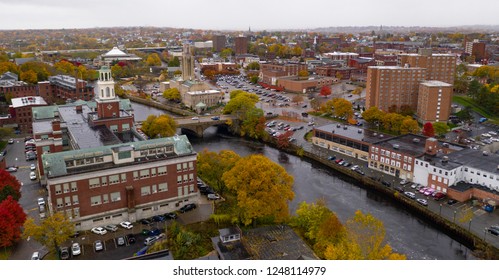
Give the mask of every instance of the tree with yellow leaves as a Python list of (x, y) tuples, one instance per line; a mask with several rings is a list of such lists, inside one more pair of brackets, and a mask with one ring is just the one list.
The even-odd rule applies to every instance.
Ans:
[(151, 138), (165, 137), (169, 137), (175, 135), (177, 126), (176, 122), (171, 116), (167, 115), (162, 115), (158, 116), (154, 115), (149, 115), (146, 120), (142, 124), (141, 128), (144, 133)]
[(158, 54), (157, 53), (153, 53), (149, 55), (148, 56), (146, 60), (146, 64), (149, 66), (161, 66), (161, 60)]
[(239, 221), (245, 225), (248, 225), (256, 222), (258, 218), (271, 218), (276, 222), (280, 222), (284, 221), (289, 217), (288, 202), (294, 198), (294, 193), (292, 189), (294, 181), (293, 177), (287, 173), (283, 167), (275, 163), (263, 155), (250, 155), (239, 160), (230, 171), (223, 174), (222, 179), (229, 190), (234, 191), (237, 201)]
[(353, 110), (352, 103), (349, 101), (343, 98), (334, 98), (332, 101), (333, 112), (336, 116), (340, 117), (344, 117), (348, 119), (351, 119), (353, 115)]
[(74, 224), (65, 216), (63, 212), (57, 212), (52, 215), (48, 216), (45, 220), (42, 221), (40, 225), (35, 224), (34, 218), (28, 218), (25, 223), (24, 226), (23, 238), (33, 237), (37, 241), (41, 244), (52, 250), (57, 253), (60, 245), (69, 239), (70, 235), (74, 234), (75, 230), (74, 228)]
[(213, 187), (215, 191), (222, 195), (226, 191), (226, 186), (222, 178), (223, 174), (231, 169), (240, 158), (240, 156), (234, 152), (229, 150), (223, 150), (218, 153), (209, 151), (205, 149), (202, 152), (198, 153), (197, 159), (197, 171), (200, 177), (209, 185)]

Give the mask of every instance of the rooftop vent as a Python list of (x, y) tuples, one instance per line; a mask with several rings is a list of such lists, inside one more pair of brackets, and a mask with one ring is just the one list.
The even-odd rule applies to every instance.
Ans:
[(488, 156), (489, 154), (489, 152), (487, 151), (483, 151), (482, 155), (483, 153), (483, 156)]
[(449, 147), (449, 143), (443, 143), (443, 145), (442, 143), (443, 147)]
[(362, 129), (358, 129), (358, 132), (359, 134), (362, 133)]
[(399, 149), (400, 147), (400, 145), (396, 144), (394, 144), (393, 147), (395, 149)]
[(373, 136), (377, 136), (377, 133), (373, 133)]
[(442, 161), (442, 163), (447, 163), (449, 159), (448, 156), (443, 156)]
[(416, 138), (414, 138), (413, 141), (415, 143), (419, 143), (420, 141), (420, 139)]
[(379, 138), (383, 138), (384, 136), (385, 135), (381, 134), (380, 133)]
[(338, 128), (342, 125), (339, 124), (337, 124), (336, 127)]
[(343, 128), (345, 130), (349, 127), (345, 125)]

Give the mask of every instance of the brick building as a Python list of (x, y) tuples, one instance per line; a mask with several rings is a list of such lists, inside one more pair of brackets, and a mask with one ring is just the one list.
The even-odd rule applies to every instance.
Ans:
[(235, 54), (238, 55), (244, 54), (248, 53), (248, 44), (249, 42), (248, 37), (244, 37), (240, 36), (242, 37), (236, 37), (234, 38), (235, 44)]
[(301, 79), (296, 76), (286, 76), (278, 78), (276, 82), (278, 87), (282, 88), (288, 92), (297, 93), (302, 93), (311, 92), (319, 90), (324, 86), (329, 86), (333, 84), (333, 81), (337, 78), (327, 77), (322, 77), (318, 76), (314, 77), (310, 77), (307, 79)]
[(451, 113), (453, 86), (450, 84), (439, 81), (426, 81), (419, 84), (417, 112), (416, 112), (419, 122), (423, 123), (430, 122), (438, 122), (442, 121), (445, 122), (448, 120)]
[(133, 222), (155, 215), (176, 210), (187, 202), (196, 202), (199, 196), (196, 184), (196, 155), (186, 136), (179, 136), (147, 140), (135, 129), (132, 114), (124, 109), (114, 92), (114, 85), (109, 68), (103, 67), (99, 72), (99, 80), (95, 88), (96, 101), (93, 107), (84, 102), (71, 105), (38, 107), (32, 110), (37, 116), (33, 124), (33, 133), (37, 150), (40, 182), (48, 189), (48, 208), (50, 212), (64, 212), (75, 224), (77, 230), (87, 230), (93, 227), (127, 220)]
[(426, 79), (426, 69), (417, 67), (378, 66), (369, 67), (367, 72), (366, 95), (366, 108), (377, 107), (381, 110), (388, 112), (391, 106), (395, 106), (398, 111), (403, 106), (408, 106), (415, 111), (417, 110), (418, 102), (419, 83)]
[(290, 76), (297, 76), (299, 72), (303, 70), (307, 71), (307, 64), (297, 63), (275, 64), (260, 64), (260, 81), (261, 81), (267, 84), (276, 85), (276, 81), (281, 77)]
[(484, 42), (480, 42), (477, 40), (475, 40), (471, 42), (465, 42), (465, 53), (470, 54), (468, 55), (474, 56), (475, 59), (474, 62), (480, 62), (484, 59), (486, 59), (486, 45)]
[(189, 91), (181, 94), (182, 102), (186, 106), (192, 109), (204, 110), (209, 107), (216, 105), (221, 102), (222, 102), (224, 95), (221, 91), (215, 90), (209, 89), (211, 90), (193, 91)]
[(226, 36), (224, 35), (214, 35), (212, 41), (213, 39), (213, 51), (216, 52), (221, 52), (226, 46)]
[(424, 68), (427, 70), (425, 80), (434, 80), (441, 81), (446, 83), (453, 84), (454, 82), (454, 77), (456, 69), (456, 65), (457, 59), (456, 55), (450, 54), (433, 54), (429, 55), (411, 54), (400, 54), (398, 60), (399, 58), (398, 66), (403, 67), (408, 64), (410, 68), (415, 67)]
[(17, 125), (17, 129), (22, 133), (32, 133), (32, 123), (33, 119), (32, 114), (32, 108), (39, 106), (46, 106), (47, 104), (43, 98), (38, 96), (29, 96), (27, 97), (13, 98), (11, 101), (13, 105), (9, 106), (10, 117)]
[(337, 67), (330, 65), (324, 65), (320, 66), (316, 66), (315, 69), (316, 74), (319, 76), (338, 78), (345, 79), (350, 79), (352, 73), (355, 69), (356, 68), (348, 67)]

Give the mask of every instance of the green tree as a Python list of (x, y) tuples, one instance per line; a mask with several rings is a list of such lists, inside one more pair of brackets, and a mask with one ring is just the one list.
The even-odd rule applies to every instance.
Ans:
[(468, 96), (470, 96), (473, 100), (477, 99), (481, 88), (482, 88), (482, 86), (477, 80), (473, 80), (469, 83), (468, 90)]
[(319, 231), (320, 232), (322, 223), (326, 221), (330, 216), (335, 215), (326, 205), (325, 199), (320, 199), (313, 203), (308, 203), (304, 201), (300, 203), (296, 211), (296, 215), (292, 217), (291, 221), (291, 225), (299, 229), (305, 237), (314, 244), (320, 239)]
[(161, 60), (158, 54), (157, 53), (153, 53), (149, 55), (148, 56), (146, 60), (146, 64), (149, 66), (161, 66)]
[(263, 155), (250, 155), (239, 160), (230, 171), (226, 172), (222, 177), (228, 189), (235, 192), (237, 201), (238, 215), (240, 222), (246, 225), (256, 222), (257, 219), (265, 217), (272, 218), (277, 223), (285, 221), (289, 217), (288, 202), (294, 198), (294, 193), (292, 190), (294, 179), (286, 171), (283, 167), (273, 162)]
[(225, 48), (227, 49), (223, 49), (220, 53), (220, 57), (224, 59), (233, 55), (233, 50), (229, 48)]
[(222, 195), (226, 190), (226, 186), (222, 178), (223, 174), (231, 169), (240, 158), (240, 156), (234, 152), (229, 150), (223, 150), (218, 153), (209, 151), (206, 149), (199, 153), (198, 152), (197, 170), (200, 177), (209, 185), (213, 187), (215, 191)]
[(49, 65), (46, 64), (42, 62), (32, 61), (31, 62), (27, 62), (21, 65), (20, 68), (21, 72), (26, 72), (30, 70), (34, 71), (36, 73), (37, 77), (37, 81), (46, 81), (50, 75)]
[(252, 62), (248, 64), (246, 68), (248, 69), (246, 70), (260, 70), (260, 64), (257, 62)]
[(33, 237), (37, 241), (53, 252), (58, 252), (59, 246), (69, 239), (69, 238), (75, 231), (73, 223), (65, 216), (63, 212), (57, 212), (47, 217), (47, 218), (42, 221), (40, 225), (36, 224), (33, 218), (28, 218), (25, 223), (24, 226), (23, 238)]
[(163, 93), (163, 97), (168, 100), (174, 101), (177, 100), (181, 100), (181, 96), (179, 90), (176, 88), (172, 88), (165, 90)]
[(435, 135), (440, 136), (446, 134), (450, 129), (448, 125), (446, 123), (442, 122), (437, 122), (433, 124), (433, 127), (435, 131)]
[(200, 234), (191, 231), (182, 226), (179, 223), (175, 222), (168, 226), (168, 249), (171, 251), (174, 258), (175, 259), (189, 260), (198, 258), (210, 252), (203, 248), (203, 243), (204, 241)]
[(155, 116), (157, 115), (149, 115), (146, 120), (142, 124), (141, 130), (149, 137), (152, 138), (165, 137), (169, 137), (175, 135), (177, 127), (176, 121), (170, 116), (165, 114), (166, 115)]
[(176, 55), (173, 59), (168, 62), (168, 66), (171, 67), (179, 67), (180, 65), (180, 61), (178, 57)]
[(12, 128), (6, 127), (0, 127), (0, 139), (4, 139), (9, 138), (14, 134), (14, 130)]
[(230, 101), (226, 105), (223, 110), (224, 114), (231, 114), (238, 117), (241, 121), (246, 116), (246, 112), (248, 112), (252, 107), (253, 109), (255, 105), (259, 100), (258, 95), (238, 90), (236, 90), (231, 92), (230, 97)]
[(241, 123), (240, 136), (247, 136), (254, 139), (261, 139), (265, 134), (265, 122), (264, 113), (262, 109), (254, 107), (252, 107), (245, 112), (245, 116)]

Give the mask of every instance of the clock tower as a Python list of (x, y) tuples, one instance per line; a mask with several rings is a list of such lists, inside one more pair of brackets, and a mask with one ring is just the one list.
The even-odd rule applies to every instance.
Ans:
[(119, 104), (119, 100), (116, 96), (114, 91), (114, 87), (115, 83), (111, 75), (111, 69), (107, 66), (103, 66), (99, 71), (99, 78), (95, 87), (94, 91), (96, 99), (95, 100), (97, 104), (97, 111), (98, 119), (117, 118), (120, 116)]

